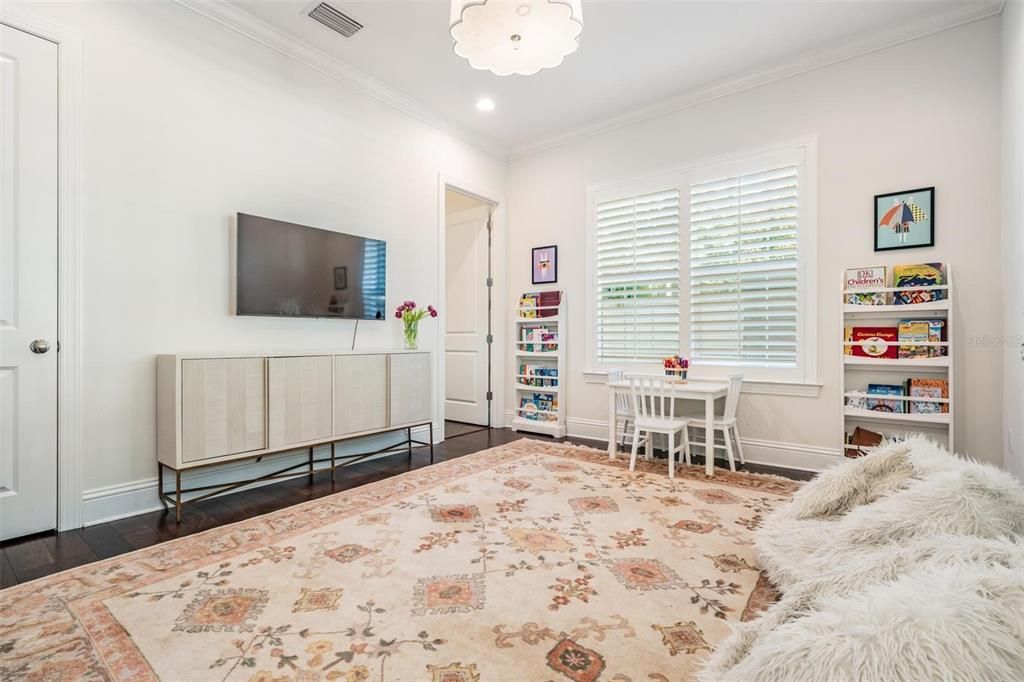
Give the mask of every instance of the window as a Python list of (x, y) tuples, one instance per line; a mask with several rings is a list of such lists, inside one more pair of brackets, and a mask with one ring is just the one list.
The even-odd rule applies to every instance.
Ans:
[(816, 244), (815, 213), (815, 153), (813, 140), (691, 167), (647, 179), (591, 189), (588, 235), (590, 254), (588, 274), (594, 296), (587, 302), (590, 342), (590, 370), (597, 372), (623, 364), (637, 371), (658, 371), (661, 358), (680, 352), (693, 359), (695, 376), (724, 376), (740, 368), (748, 380), (769, 382), (816, 383), (816, 298), (814, 287)]
[(798, 334), (798, 248), (799, 190), (797, 165), (788, 165), (694, 183), (690, 187), (690, 269), (690, 352), (695, 363), (729, 363), (738, 365), (796, 367)]
[(655, 361), (680, 351), (679, 191), (676, 187), (660, 191), (599, 201), (596, 208), (596, 333), (597, 355), (600, 362)]

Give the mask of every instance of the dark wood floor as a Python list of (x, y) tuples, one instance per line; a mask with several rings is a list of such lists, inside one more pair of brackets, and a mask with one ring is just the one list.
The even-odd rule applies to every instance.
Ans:
[(468, 423), (449, 420), (445, 422), (445, 427), (444, 431), (446, 439), (462, 436), (467, 434), (481, 431), (487, 429), (487, 427)]
[[(154, 512), (66, 532), (41, 534), (0, 543), (0, 589), (53, 573), (219, 526), (239, 521), (298, 503), (355, 487), (429, 465), (429, 452), (425, 447), (414, 451), (411, 461), (403, 454), (341, 467), (336, 471), (336, 481), (332, 484), (328, 471), (316, 474), (312, 483), (304, 476), (206, 500), (187, 506), (181, 525), (174, 522), (174, 513)], [(506, 429), (491, 429), (452, 437), (435, 447), (435, 462), (452, 459), (516, 440), (523, 437)], [(811, 477), (808, 473), (747, 464), (747, 470), (781, 475), (801, 479)], [(606, 443), (572, 438), (565, 441), (604, 448)]]

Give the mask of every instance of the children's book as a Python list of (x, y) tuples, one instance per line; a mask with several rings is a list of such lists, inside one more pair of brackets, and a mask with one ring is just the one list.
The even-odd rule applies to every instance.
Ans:
[[(898, 413), (902, 413), (904, 401), (896, 400), (887, 400), (875, 398), (868, 398), (867, 403), (867, 409), (874, 411)], [(900, 385), (868, 384), (868, 395), (877, 395), (904, 396), (904, 387)]]
[(519, 305), (521, 318), (534, 318), (538, 317), (537, 307), (539, 302), (539, 298), (537, 294), (522, 294), (520, 300)]
[(543, 291), (539, 293), (538, 306), (539, 304), (539, 317), (556, 317), (559, 311), (558, 307), (561, 303), (561, 291)]
[(945, 320), (903, 320), (898, 324), (899, 358), (937, 357), (945, 354), (945, 348), (938, 346), (924, 346), (915, 344), (939, 342), (943, 340)]
[(874, 291), (854, 292), (850, 290), (859, 289), (872, 289), (885, 288), (887, 284), (887, 269), (883, 265), (878, 267), (847, 269), (845, 283), (846, 292), (844, 300), (846, 304), (865, 305), (885, 305), (887, 301), (887, 292)]
[(923, 303), (942, 300), (946, 299), (945, 290), (928, 290), (914, 289), (914, 287), (945, 285), (945, 271), (943, 263), (928, 263), (922, 264), (893, 266), (893, 287), (907, 289), (907, 291), (897, 291), (893, 293), (893, 305), (906, 305)]
[(846, 327), (846, 342), (862, 342), (855, 345), (848, 345), (844, 347), (846, 354), (862, 357), (887, 358), (898, 358), (898, 327)]
[[(949, 398), (949, 382), (945, 379), (912, 378), (907, 380), (906, 393), (908, 397), (937, 398)], [(919, 414), (936, 414), (949, 412), (949, 404), (926, 401), (908, 401), (909, 412)]]

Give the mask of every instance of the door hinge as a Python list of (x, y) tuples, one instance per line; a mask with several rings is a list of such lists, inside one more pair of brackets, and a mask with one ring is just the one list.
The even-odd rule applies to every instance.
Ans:
[(493, 400), (493, 392), (491, 391), (487, 391), (486, 396), (486, 398), (488, 401)]
[(488, 344), (492, 344), (493, 342), (493, 334), (487, 334), (486, 339), (486, 343)]
[(486, 286), (489, 287), (493, 287), (494, 283), (493, 277), (488, 277), (486, 280)]

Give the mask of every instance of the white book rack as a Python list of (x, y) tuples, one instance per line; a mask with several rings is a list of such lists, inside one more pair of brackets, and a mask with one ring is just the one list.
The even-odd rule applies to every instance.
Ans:
[(514, 373), (513, 382), (515, 397), (513, 406), (515, 413), (510, 428), (514, 431), (540, 433), (560, 438), (566, 434), (565, 420), (566, 399), (565, 390), (566, 366), (565, 354), (566, 342), (566, 293), (561, 291), (558, 305), (538, 306), (523, 306), (523, 299), (527, 296), (540, 296), (540, 291), (529, 291), (522, 295), (517, 306), (513, 325)]
[[(863, 446), (847, 445), (846, 438), (858, 425), (886, 436), (897, 436), (919, 432), (955, 450), (954, 433), (955, 397), (954, 364), (956, 356), (954, 317), (954, 281), (951, 266), (945, 267), (945, 281), (944, 285), (899, 288), (887, 287), (846, 289), (845, 270), (840, 289), (842, 316), (840, 353), (842, 430), (841, 444), (845, 454)], [(846, 327), (896, 327), (902, 320), (927, 320), (942, 319), (945, 323), (945, 341), (903, 344), (929, 348), (945, 348), (945, 354), (926, 357), (901, 358), (867, 357), (847, 354), (850, 347), (867, 345), (873, 342), (848, 340), (845, 333)], [(910, 378), (934, 378), (948, 380), (948, 398), (935, 398), (868, 394), (868, 384), (902, 384)], [(864, 305), (847, 302), (847, 295), (883, 293), (890, 302), (893, 293), (908, 291), (945, 291), (944, 300), (913, 304)], [(903, 406), (903, 412), (874, 411), (857, 405), (867, 399), (892, 401)], [(949, 406), (946, 412), (910, 412), (910, 404), (935, 403)]]

